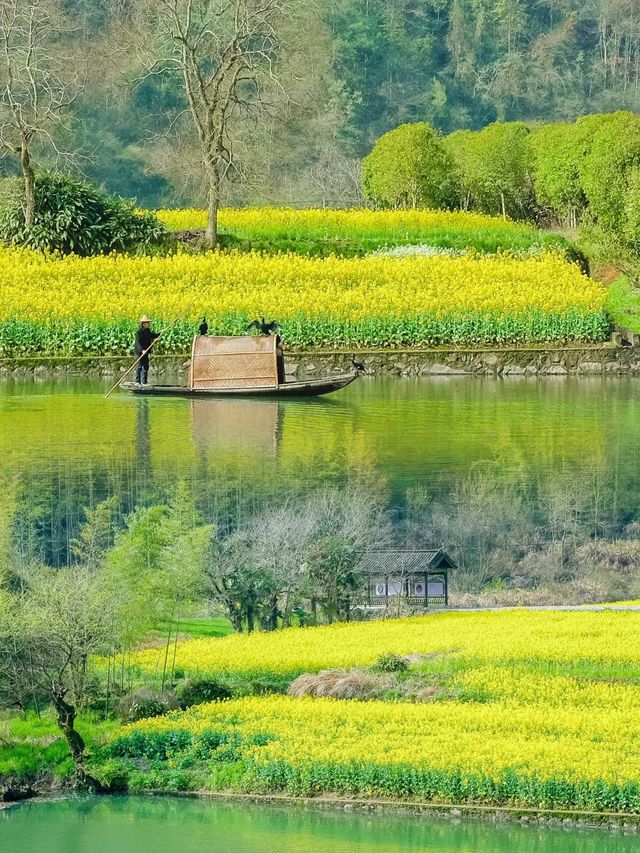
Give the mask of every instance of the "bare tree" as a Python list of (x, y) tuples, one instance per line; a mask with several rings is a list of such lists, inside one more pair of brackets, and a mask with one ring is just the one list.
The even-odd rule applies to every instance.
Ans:
[(302, 507), (296, 507), (291, 500), (281, 506), (269, 508), (249, 521), (246, 529), (247, 535), (252, 544), (252, 562), (254, 567), (272, 580), (270, 599), (265, 602), (264, 627), (272, 631), (278, 627), (278, 611), (281, 606), (283, 628), (290, 626), (292, 609), (296, 596), (300, 594), (305, 578), (307, 553), (314, 530), (314, 517)]
[(53, 134), (54, 129), (62, 125), (71, 106), (82, 90), (82, 73), (78, 66), (79, 59), (67, 48), (69, 34), (73, 29), (63, 14), (59, 0), (3, 0), (0, 4), (0, 155), (14, 154), (19, 156), (25, 191), (24, 214), (27, 227), (33, 225), (35, 213), (35, 174), (32, 161), (32, 147), (37, 140), (44, 140), (58, 150)]
[(359, 569), (361, 551), (382, 547), (390, 541), (390, 523), (381, 494), (359, 485), (349, 485), (342, 489), (323, 489), (309, 499), (305, 511), (312, 519), (313, 530), (307, 557), (308, 591), (314, 611), (316, 603), (320, 604), (327, 621), (348, 620), (352, 609), (353, 599), (363, 590), (365, 579)]
[(169, 131), (175, 130), (183, 117), (189, 120), (198, 137), (202, 170), (207, 189), (208, 205), (207, 244), (214, 249), (217, 243), (217, 221), (223, 183), (231, 172), (239, 173), (239, 162), (236, 156), (239, 142), (246, 146), (247, 139), (234, 138), (234, 123), (239, 114), (249, 112), (257, 116), (267, 107), (267, 92), (271, 86), (278, 86), (276, 68), (281, 48), (280, 27), (289, 17), (293, 3), (282, 0), (141, 0), (139, 24), (135, 28), (136, 47), (144, 65), (144, 79), (159, 75), (175, 75), (181, 80), (186, 107), (173, 116)]
[(55, 711), (57, 723), (68, 744), (75, 768), (77, 784), (82, 787), (95, 787), (95, 782), (86, 775), (84, 763), (85, 742), (75, 726), (77, 714), (91, 694), (93, 657), (118, 642), (121, 602), (118, 595), (104, 583), (102, 573), (82, 566), (55, 571), (42, 567), (23, 576), (20, 588), (16, 591), (0, 588), (0, 705), (27, 708), (39, 701), (51, 702)]

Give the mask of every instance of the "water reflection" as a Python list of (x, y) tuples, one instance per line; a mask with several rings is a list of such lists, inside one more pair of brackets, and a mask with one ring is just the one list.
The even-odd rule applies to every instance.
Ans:
[(442, 544), (458, 558), (467, 586), (521, 576), (523, 584), (603, 576), (607, 583), (630, 588), (638, 566), (635, 548), (640, 512), (640, 401), (638, 380), (610, 378), (518, 381), (454, 377), (446, 379), (363, 379), (335, 397), (316, 401), (172, 400), (115, 395), (105, 401), (101, 382), (81, 380), (55, 383), (11, 382), (0, 385), (0, 474), (20, 505), (18, 532), (22, 548), (55, 564), (64, 562), (85, 508), (112, 494), (119, 495), (123, 514), (139, 504), (165, 500), (180, 480), (191, 484), (204, 515), (225, 526), (287, 496), (304, 496), (323, 485), (340, 485), (350, 480), (365, 482), (387, 497), (402, 544)]
[(193, 443), (198, 452), (205, 458), (216, 458), (217, 454), (244, 453), (249, 450), (271, 459), (277, 456), (278, 444), (282, 435), (286, 404), (276, 401), (265, 400), (260, 401), (202, 399), (189, 401)]
[(264, 807), (162, 798), (110, 798), (87, 801), (73, 800), (27, 805), (0, 814), (0, 844), (14, 851), (38, 850), (42, 853), (135, 853), (223, 851), (230, 853), (306, 853), (313, 850), (335, 853), (418, 853), (459, 853), (466, 850), (475, 853), (561, 853), (630, 853), (637, 848), (637, 837), (614, 835), (601, 831), (523, 827), (510, 823), (500, 825), (473, 821), (451, 822), (429, 816), (366, 814)]

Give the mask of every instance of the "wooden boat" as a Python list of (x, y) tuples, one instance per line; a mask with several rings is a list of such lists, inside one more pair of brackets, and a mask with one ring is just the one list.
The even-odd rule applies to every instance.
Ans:
[(188, 380), (185, 386), (156, 384), (142, 385), (132, 382), (123, 382), (120, 388), (134, 394), (152, 396), (166, 396), (195, 398), (208, 397), (301, 397), (325, 395), (344, 388), (357, 378), (358, 372), (327, 377), (293, 381), (286, 381), (283, 355), (277, 336), (247, 336), (223, 337), (198, 335), (194, 338)]
[(260, 387), (209, 389), (191, 389), (186, 386), (147, 384), (142, 386), (132, 382), (122, 383), (121, 388), (134, 394), (153, 396), (173, 396), (194, 398), (211, 397), (225, 397), (229, 396), (242, 397), (296, 397), (324, 395), (342, 389), (357, 379), (357, 373), (351, 373), (332, 377), (286, 382), (273, 387)]

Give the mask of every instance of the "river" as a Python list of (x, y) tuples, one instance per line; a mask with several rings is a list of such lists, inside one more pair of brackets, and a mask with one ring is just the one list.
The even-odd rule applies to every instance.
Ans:
[(196, 853), (219, 851), (223, 853), (400, 853), (517, 853), (628, 853), (638, 850), (638, 836), (613, 835), (600, 830), (530, 826), (524, 827), (511, 823), (496, 824), (471, 820), (448, 821), (440, 818), (405, 815), (365, 814), (238, 805), (185, 799), (120, 797), (89, 800), (66, 800), (28, 804), (0, 812), (0, 852), (5, 853)]
[[(108, 380), (10, 380), (0, 383), (0, 470), (5, 484), (4, 501), (12, 494), (20, 506), (18, 532), (24, 551), (57, 566), (66, 562), (85, 507), (116, 493), (123, 514), (139, 504), (165, 500), (181, 479), (192, 485), (205, 516), (232, 527), (244, 516), (291, 496), (301, 497), (318, 488), (354, 481), (383, 494), (397, 525), (398, 537), (408, 547), (431, 544), (444, 545), (461, 565), (460, 587), (481, 587), (486, 578), (495, 579), (495, 565), (509, 565), (523, 584), (549, 577), (578, 578), (590, 559), (615, 594), (625, 595), (623, 572), (611, 574), (618, 555), (588, 556), (592, 541), (614, 543), (636, 535), (640, 491), (640, 380), (631, 378), (482, 378), (459, 376), (406, 379), (366, 377), (333, 397), (300, 401), (193, 400), (131, 397), (122, 391), (105, 400)], [(530, 567), (532, 552), (535, 556), (537, 580)]]

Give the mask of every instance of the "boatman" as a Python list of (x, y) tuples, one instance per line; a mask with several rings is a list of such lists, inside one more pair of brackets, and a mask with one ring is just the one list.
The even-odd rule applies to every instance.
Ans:
[(160, 336), (160, 333), (156, 333), (151, 330), (151, 320), (144, 314), (140, 319), (140, 324), (136, 333), (134, 350), (135, 356), (142, 356), (139, 361), (136, 368), (135, 380), (136, 384), (147, 384), (149, 365), (149, 350), (154, 341)]

